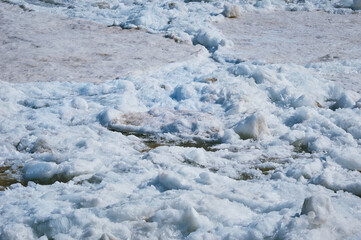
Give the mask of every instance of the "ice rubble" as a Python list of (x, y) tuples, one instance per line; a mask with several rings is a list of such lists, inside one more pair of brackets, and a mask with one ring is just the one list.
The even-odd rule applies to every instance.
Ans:
[[(44, 235), (54, 238), (99, 238), (103, 236), (131, 237), (132, 232), (138, 236), (163, 236), (176, 238), (210, 236), (245, 238), (281, 236), (300, 238), (301, 233), (314, 238), (330, 230), (335, 237), (358, 236), (359, 215), (348, 215), (358, 211), (358, 197), (337, 191), (342, 190), (359, 195), (360, 174), (357, 170), (359, 138), (351, 129), (358, 129), (360, 108), (340, 108), (335, 110), (329, 109), (345, 92), (320, 79), (316, 81), (306, 68), (284, 65), (281, 72), (277, 71), (280, 66), (258, 65), (257, 70), (274, 74), (257, 84), (251, 73), (243, 75), (234, 74), (233, 68), (219, 68), (221, 64), (209, 59), (167, 71), (156, 71), (139, 76), (116, 80), (97, 85), (86, 83), (31, 83), (17, 84), (1, 83), (2, 103), (8, 109), (2, 117), (3, 159), (10, 156), (23, 165), (24, 179), (28, 186), (14, 185), (0, 195), (7, 203), (1, 208), (6, 224), (1, 227), (1, 235), (11, 240), (25, 235), (35, 239)], [(304, 222), (304, 215), (291, 218), (301, 211), (304, 198), (313, 196), (312, 192), (321, 192), (331, 200), (334, 211), (322, 215), (321, 227), (314, 227), (314, 220)], [(267, 120), (268, 134), (258, 140), (242, 140), (233, 129), (241, 120), (241, 116), (249, 116), (249, 124), (257, 123), (253, 110), (261, 109)], [(216, 140), (212, 151), (205, 151), (191, 146), (193, 139)], [(193, 95), (176, 98), (173, 93), (183, 86), (191, 89)], [(320, 104), (293, 104), (301, 96), (307, 96)], [(148, 137), (161, 144), (153, 148), (145, 145)], [(214, 74), (218, 80), (214, 82), (198, 81)], [(178, 146), (186, 137), (190, 142), (188, 147)], [(127, 99), (131, 100), (132, 108), (123, 103)], [(15, 218), (20, 220), (21, 224), (11, 225)], [(237, 63), (236, 67), (244, 66), (251, 63)], [(182, 83), (173, 75), (188, 81)]]
[[(259, 61), (244, 61), (232, 60), (221, 54), (222, 47), (209, 58), (199, 56), (194, 60), (147, 71), (98, 84), (75, 82), (16, 83), (0, 82), (0, 106), (1, 165), (18, 165), (22, 174), (18, 184), (13, 184), (0, 194), (1, 211), (0, 237), (6, 239), (128, 239), (132, 238), (197, 239), (211, 238), (248, 239), (321, 239), (357, 239), (361, 236), (360, 193), (361, 186), (360, 159), (360, 95), (332, 84), (313, 70), (322, 71), (332, 65), (315, 64), (312, 68), (293, 64), (269, 64)], [(205, 29), (204, 38), (210, 53), (226, 42), (208, 23), (196, 24), (223, 12), (225, 4), (212, 1), (205, 3), (176, 1), (174, 6), (161, 2), (151, 3), (127, 1), (120, 3), (109, 1), (108, 5), (82, 1), (64, 2), (48, 10), (60, 13), (102, 21), (113, 21), (112, 10), (124, 13), (122, 26), (135, 24), (153, 31), (163, 31), (192, 41)], [(255, 2), (236, 5), (243, 11), (286, 9), (292, 6), (292, 10), (320, 8), (337, 12), (334, 1), (320, 1), (289, 5), (280, 0)], [(176, 8), (180, 20), (185, 15), (190, 19), (175, 22), (169, 29), (158, 28), (158, 23), (165, 24), (164, 14)], [(23, 2), (27, 7), (45, 11), (50, 3), (37, 2), (33, 5)], [(352, 69), (357, 69), (357, 60), (349, 62)], [(331, 62), (342, 70), (342, 64)]]

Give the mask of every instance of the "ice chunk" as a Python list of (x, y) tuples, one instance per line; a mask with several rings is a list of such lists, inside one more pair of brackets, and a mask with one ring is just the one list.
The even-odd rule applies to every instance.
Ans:
[(0, 237), (1, 239), (14, 240), (23, 239), (27, 239), (31, 240), (32, 239), (36, 239), (31, 228), (21, 224), (15, 223), (17, 224), (10, 224), (5, 226), (0, 232)]
[(100, 9), (110, 9), (111, 7), (109, 3), (105, 2), (96, 2), (91, 5), (93, 7), (98, 7)]
[[(24, 151), (30, 153), (43, 153), (47, 152), (51, 153), (52, 151), (47, 139), (45, 137), (41, 136), (37, 138), (35, 137), (37, 136), (31, 135), (33, 136), (28, 136), (23, 138), (16, 146), (17, 150), (20, 151)], [(36, 140), (33, 139), (36, 138)]]
[(88, 109), (88, 104), (85, 99), (78, 97), (77, 97), (73, 99), (71, 103), (72, 107), (77, 109), (86, 110)]
[(257, 84), (261, 84), (264, 83), (265, 79), (268, 77), (270, 77), (266, 75), (266, 72), (259, 69), (257, 69), (253, 74), (252, 76)]
[(36, 230), (38, 235), (45, 235), (49, 237), (51, 239), (65, 239), (63, 240), (71, 239), (66, 233), (68, 233), (72, 225), (71, 219), (66, 216), (63, 216), (59, 214), (53, 214), (51, 217), (42, 219), (37, 222), (36, 225)]
[(263, 8), (267, 9), (271, 8), (272, 4), (270, 0), (263, 0), (261, 1), (257, 1), (255, 5), (255, 7)]
[(297, 163), (289, 169), (286, 173), (286, 174), (288, 177), (292, 177), (296, 179), (300, 179), (302, 177), (309, 179), (318, 174), (322, 171), (323, 167), (322, 162), (319, 160), (308, 160), (308, 162), (304, 163)]
[(183, 214), (181, 218), (180, 224), (180, 228), (182, 229), (185, 234), (190, 233), (195, 231), (203, 226), (211, 225), (210, 224), (209, 220), (207, 217), (200, 215), (193, 207), (189, 207), (191, 208), (186, 209)]
[(347, 8), (351, 8), (353, 4), (353, 0), (340, 0), (339, 2), (339, 6), (342, 7)]
[(348, 192), (360, 197), (361, 197), (361, 182), (360, 173), (355, 171), (351, 172), (351, 171), (345, 169), (341, 169), (333, 164), (331, 163), (320, 175), (315, 178), (311, 180), (311, 183), (321, 185), (325, 187), (334, 191), (338, 191), (340, 190)]
[(236, 141), (239, 140), (239, 135), (232, 129), (228, 129), (224, 131), (224, 134), (222, 138), (221, 139), (222, 142), (225, 143), (231, 143)]
[(30, 148), (30, 153), (34, 153), (39, 152), (39, 153), (48, 152), (52, 152), (51, 148), (48, 143), (46, 139), (42, 137), (39, 137), (35, 142), (31, 149)]
[(169, 21), (168, 17), (161, 12), (162, 9), (159, 8), (146, 5), (141, 11), (135, 14), (130, 14), (128, 21), (132, 27), (136, 26), (151, 29), (161, 29), (168, 25), (168, 21)]
[(293, 126), (293, 125), (301, 123), (307, 120), (312, 118), (312, 116), (316, 114), (315, 113), (314, 111), (311, 111), (311, 109), (306, 107), (300, 107), (295, 111), (294, 115), (287, 119), (285, 122), (287, 126)]
[(100, 240), (118, 240), (118, 238), (109, 233), (105, 233), (101, 236)]
[(232, 18), (236, 18), (240, 16), (240, 11), (238, 7), (238, 6), (235, 5), (225, 4), (223, 14), (225, 17)]
[(57, 174), (58, 167), (56, 163), (48, 162), (30, 162), (24, 166), (24, 179), (28, 181), (33, 181), (46, 182), (52, 178), (55, 174)]
[(350, 148), (346, 148), (339, 152), (335, 152), (334, 156), (337, 163), (343, 167), (352, 170), (357, 170), (361, 171), (361, 154), (355, 148), (349, 147)]
[(239, 64), (235, 67), (232, 67), (227, 70), (237, 76), (247, 76), (252, 74), (256, 69), (256, 67), (250, 64), (245, 63)]
[[(166, 225), (173, 225), (178, 228), (183, 235), (183, 237), (187, 236), (193, 232), (194, 232), (201, 228), (206, 228), (211, 226), (210, 220), (205, 216), (200, 214), (191, 206), (185, 206), (181, 204), (183, 206), (175, 205), (176, 209), (170, 208), (157, 211), (149, 220), (156, 222), (161, 225), (165, 226)], [(170, 226), (166, 228), (170, 229), (175, 228)]]
[(324, 195), (314, 195), (316, 196), (312, 196), (305, 199), (303, 204), (301, 214), (308, 215), (309, 219), (310, 224), (320, 225), (326, 223), (328, 217), (331, 213), (333, 210), (333, 208), (329, 197)]
[(90, 208), (95, 207), (101, 204), (101, 199), (97, 198), (82, 197), (79, 201), (79, 206), (82, 208)]
[(332, 141), (327, 137), (323, 136), (318, 136), (320, 137), (316, 137), (313, 142), (311, 142), (309, 146), (309, 150), (314, 151), (328, 151), (331, 145), (332, 145)]
[(171, 123), (162, 127), (162, 132), (169, 133), (183, 133), (192, 128), (192, 122), (187, 120), (188, 119), (178, 119)]
[(272, 174), (271, 179), (276, 180), (281, 180), (285, 178), (286, 178), (286, 177), (283, 172), (279, 171), (276, 171)]
[(102, 124), (104, 126), (108, 126), (117, 119), (121, 116), (121, 113), (118, 111), (112, 108), (105, 110), (98, 115), (98, 119), (101, 125)]
[(199, 174), (199, 178), (196, 179), (197, 182), (205, 185), (209, 185), (212, 184), (212, 180), (211, 176), (208, 172), (204, 172)]
[(356, 103), (355, 105), (357, 108), (361, 108), (361, 99), (359, 99)]
[(188, 162), (201, 165), (205, 165), (207, 163), (205, 150), (202, 148), (197, 148), (188, 153), (184, 155), (185, 160), (190, 161)]
[(352, 108), (355, 104), (355, 103), (352, 98), (348, 95), (344, 93), (336, 102), (336, 103), (331, 106), (330, 108), (333, 110), (335, 110), (339, 108)]
[(161, 191), (165, 191), (175, 189), (189, 189), (190, 187), (185, 182), (179, 175), (172, 172), (163, 172), (159, 174), (155, 180), (155, 183), (160, 190)]
[(207, 29), (208, 30), (201, 29), (198, 33), (194, 38), (194, 42), (202, 45), (208, 49), (209, 50), (217, 50), (219, 46), (232, 46), (233, 44), (233, 42), (229, 40), (226, 40), (222, 35), (218, 33)]
[(313, 107), (320, 106), (318, 102), (318, 105), (316, 101), (315, 101), (310, 97), (306, 95), (303, 95), (301, 96), (294, 101), (292, 105), (294, 108), (303, 107), (301, 106), (309, 107)]
[(193, 87), (188, 85), (180, 85), (182, 86), (177, 86), (174, 90), (173, 94), (170, 96), (174, 99), (178, 101), (179, 101), (191, 98), (197, 95), (197, 93)]
[(269, 134), (269, 130), (266, 121), (265, 117), (260, 113), (256, 113), (252, 115), (241, 121), (233, 128), (236, 133), (243, 139), (248, 139), (250, 138), (257, 139), (262, 135), (267, 135)]

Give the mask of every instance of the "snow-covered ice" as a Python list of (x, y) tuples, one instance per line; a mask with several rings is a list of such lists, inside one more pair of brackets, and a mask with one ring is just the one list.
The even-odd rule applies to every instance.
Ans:
[[(361, 238), (361, 148), (360, 41), (358, 28), (361, 18), (358, 0), (304, 1), (263, 0), (259, 1), (102, 1), (66, 1), (8, 0), (1, 3), (0, 15), (2, 34), (1, 50), (4, 55), (0, 60), (1, 66), (7, 66), (6, 72), (1, 69), (0, 96), (0, 239), (357, 239)], [(299, 43), (318, 32), (326, 38), (332, 36), (331, 44), (350, 43), (341, 54), (333, 52), (340, 49), (318, 42), (298, 54), (281, 47), (284, 40), (276, 30), (273, 41), (254, 31), (260, 26), (246, 26), (241, 39), (251, 36), (259, 36), (259, 42), (250, 41), (252, 48), (241, 51), (242, 42), (236, 37), (244, 21), (269, 22), (281, 27), (286, 16), (294, 17), (285, 31), (291, 32), (291, 39)], [(74, 54), (92, 64), (72, 65), (60, 71), (61, 60)], [(300, 33), (305, 30), (297, 19), (315, 25), (308, 36), (292, 34), (292, 27)], [(53, 71), (35, 60), (39, 55), (46, 56), (57, 66)], [(332, 29), (328, 27), (328, 22), (335, 22), (346, 29), (343, 40)], [(105, 49), (114, 55), (109, 62), (99, 62), (98, 49)], [(266, 40), (279, 49), (279, 55), (262, 47)], [(80, 37), (82, 44), (59, 39), (64, 35)], [(112, 68), (124, 64), (131, 67), (125, 73)], [(31, 43), (39, 43), (38, 50), (31, 48)], [(143, 56), (137, 61), (128, 56)], [(322, 59), (324, 50), (331, 55)], [(68, 45), (76, 49), (70, 51), (65, 49)], [(21, 69), (29, 69), (25, 76)], [(18, 39), (21, 34), (27, 38)], [(36, 67), (27, 66), (33, 62)]]
[(288, 11), (281, 14), (278, 12), (248, 12), (244, 13), (236, 19), (217, 20), (214, 24), (227, 38), (233, 42), (234, 46), (229, 49), (221, 49), (222, 55), (230, 59), (236, 59), (252, 61), (262, 61), (265, 63), (293, 63), (305, 66), (310, 69), (314, 70), (328, 80), (334, 81), (341, 85), (346, 89), (354, 90), (361, 94), (361, 85), (360, 81), (361, 65), (360, 59), (361, 53), (361, 32), (358, 30), (361, 23), (361, 19), (359, 14), (344, 15), (321, 12)]
[(84, 20), (70, 18), (35, 12), (23, 13), (22, 9), (3, 3), (0, 15), (0, 33), (0, 42), (1, 40), (0, 53), (2, 60), (0, 64), (0, 78), (14, 82), (37, 81), (77, 81), (100, 82), (114, 79), (149, 69), (162, 67), (175, 62), (191, 60), (203, 52), (199, 46), (192, 46), (188, 44), (175, 44), (173, 40), (165, 38), (161, 35), (149, 34), (141, 30), (122, 30), (118, 27), (109, 27)]

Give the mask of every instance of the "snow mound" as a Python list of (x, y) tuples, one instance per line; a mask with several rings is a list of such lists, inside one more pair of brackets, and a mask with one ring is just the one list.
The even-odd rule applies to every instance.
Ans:
[(355, 101), (348, 95), (344, 93), (344, 94), (336, 101), (337, 102), (330, 107), (332, 110), (335, 110), (339, 108), (350, 108), (354, 107), (355, 103)]
[(189, 189), (190, 187), (182, 177), (181, 175), (173, 173), (174, 172), (163, 172), (159, 174), (154, 181), (154, 183), (161, 191), (176, 190), (185, 189)]
[(326, 196), (322, 195), (315, 195), (317, 196), (312, 196), (305, 199), (302, 207), (301, 214), (306, 214), (309, 218), (310, 223), (317, 225), (320, 225), (326, 223), (327, 221), (328, 216), (332, 213), (333, 209), (330, 198)]
[(333, 153), (335, 157), (335, 161), (343, 167), (352, 170), (357, 170), (361, 171), (361, 152), (352, 148), (345, 148), (343, 149), (338, 151), (338, 150), (333, 151), (332, 153)]
[(51, 182), (51, 180), (58, 172), (58, 167), (56, 163), (48, 162), (50, 163), (44, 162), (32, 162), (24, 166), (24, 179), (28, 181), (36, 181), (44, 183)]
[(235, 5), (225, 4), (223, 14), (225, 17), (232, 18), (236, 18), (240, 16), (241, 14), (239, 9), (237, 5)]
[(77, 97), (73, 99), (71, 103), (73, 105), (71, 106), (77, 109), (86, 110), (88, 109), (88, 105), (85, 99), (78, 97)]
[(238, 123), (237, 124), (233, 129), (242, 139), (248, 139), (250, 138), (257, 139), (263, 136), (268, 135), (270, 134), (266, 121), (266, 119), (263, 114), (259, 113), (255, 113), (248, 117)]

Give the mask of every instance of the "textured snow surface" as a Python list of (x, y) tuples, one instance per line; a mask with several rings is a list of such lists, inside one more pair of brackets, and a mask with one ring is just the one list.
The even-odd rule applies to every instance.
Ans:
[[(174, 48), (185, 49), (182, 57), (169, 54), (176, 60), (137, 69), (137, 74), (113, 75), (105, 70), (107, 80), (97, 75), (98, 70), (89, 65), (86, 69), (94, 73), (92, 82), (50, 81), (59, 76), (56, 72), (46, 82), (32, 82), (26, 77), (16, 80), (4, 77), (0, 83), (0, 239), (271, 239), (361, 239), (361, 96), (357, 87), (345, 88), (339, 77), (345, 76), (355, 81), (360, 78), (360, 66), (359, 45), (355, 45), (339, 59), (309, 61), (277, 60), (271, 63), (267, 61), (267, 50), (263, 59), (230, 56), (231, 51), (237, 52), (237, 42), (226, 34), (219, 26), (230, 21), (238, 22), (244, 13), (270, 17), (275, 11), (286, 16), (286, 11), (310, 11), (310, 19), (322, 18), (327, 10), (333, 20), (342, 17), (359, 20), (358, 1), (306, 1), (302, 2), (264, 1), (175, 1), (171, 2), (159, 1), (11, 1), (25, 9), (14, 14), (13, 20), (38, 15), (34, 19), (39, 21), (42, 16), (51, 24), (58, 20), (63, 33), (72, 35), (68, 24), (84, 24), (90, 27), (90, 33), (81, 28), (75, 34), (90, 36), (103, 41), (110, 50), (116, 35), (139, 33), (141, 43), (159, 35), (110, 28), (109, 39), (97, 32), (107, 31), (100, 24), (112, 24), (132, 28), (144, 28), (151, 33), (160, 33), (181, 43)], [(144, 57), (163, 55), (155, 46), (145, 53)], [(29, 48), (24, 46), (24, 59), (13, 61), (26, 63), (31, 56)], [(3, 3), (1, 19), (15, 7)], [(50, 52), (49, 57), (60, 53), (48, 47), (42, 54)], [(13, 39), (14, 52), (9, 50), (6, 54), (16, 53), (17, 40)], [(72, 20), (67, 17), (82, 17), (88, 21)], [(232, 9), (234, 19), (224, 19)], [(10, 32), (21, 33), (19, 29), (13, 28)], [(80, 74), (75, 68), (68, 73)], [(63, 15), (52, 17), (48, 12)], [(202, 51), (192, 55), (194, 49)], [(88, 20), (96, 21), (93, 27)], [(58, 49), (65, 48), (57, 42)], [(0, 64), (7, 64), (1, 57)], [(123, 62), (111, 61), (115, 65)], [(88, 50), (81, 55), (88, 56)]]

